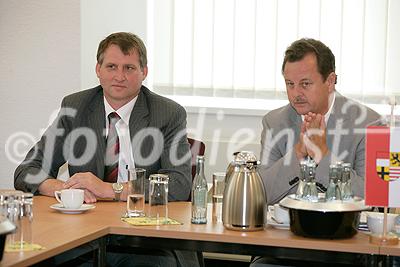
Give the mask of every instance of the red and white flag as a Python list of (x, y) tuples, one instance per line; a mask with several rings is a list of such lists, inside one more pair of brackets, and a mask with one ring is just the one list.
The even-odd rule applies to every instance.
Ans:
[(366, 155), (365, 200), (366, 205), (373, 206), (400, 207), (400, 128), (379, 126), (372, 126), (367, 128), (366, 143)]

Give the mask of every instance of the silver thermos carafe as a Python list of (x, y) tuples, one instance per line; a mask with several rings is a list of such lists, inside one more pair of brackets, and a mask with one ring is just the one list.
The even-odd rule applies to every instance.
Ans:
[(256, 169), (256, 168), (260, 161), (252, 160), (234, 160), (228, 167), (226, 180), (226, 184), (224, 192), (222, 212), (222, 217), (223, 225), (227, 228), (233, 230), (249, 231), (262, 230), (264, 226), (264, 213), (266, 202), (266, 194), (262, 180)]

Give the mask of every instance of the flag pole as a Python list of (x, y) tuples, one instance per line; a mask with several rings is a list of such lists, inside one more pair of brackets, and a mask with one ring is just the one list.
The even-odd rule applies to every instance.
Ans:
[(387, 214), (388, 208), (386, 205), (384, 208), (384, 213), (383, 228), (383, 240), (386, 240), (387, 238)]
[(389, 101), (389, 103), (391, 106), (390, 123), (390, 127), (395, 127), (395, 121), (394, 110), (397, 103), (396, 104), (396, 100), (395, 96), (392, 96)]
[[(380, 235), (376, 236), (371, 234), (370, 239), (370, 243), (372, 243), (382, 245), (397, 245), (399, 242), (397, 235), (391, 234), (393, 233), (388, 233), (387, 224), (387, 220), (388, 206), (384, 206), (384, 210), (383, 231), (383, 235)], [(396, 105), (396, 101), (395, 96), (392, 96), (389, 100), (389, 104), (391, 105), (390, 124), (390, 128), (396, 127), (395, 126), (395, 124), (394, 109)]]
[[(391, 128), (396, 126), (395, 123), (395, 121), (394, 110), (397, 103), (396, 102), (396, 97), (394, 96), (392, 96), (389, 101), (389, 103), (391, 106), (390, 122), (390, 126)], [(398, 208), (396, 208), (394, 212), (394, 213), (398, 213)]]

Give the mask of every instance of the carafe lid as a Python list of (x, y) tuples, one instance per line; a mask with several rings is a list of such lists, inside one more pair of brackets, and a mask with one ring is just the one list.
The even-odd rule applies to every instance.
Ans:
[(254, 152), (250, 151), (239, 151), (241, 152), (236, 152), (232, 155), (234, 155), (234, 162), (243, 162), (243, 163), (251, 161), (255, 162), (257, 161), (257, 157), (255, 156)]

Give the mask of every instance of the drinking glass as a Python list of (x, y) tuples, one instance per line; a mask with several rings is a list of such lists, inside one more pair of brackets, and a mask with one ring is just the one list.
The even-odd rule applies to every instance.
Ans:
[(144, 181), (145, 183), (146, 170), (142, 168), (136, 168), (132, 169), (128, 169), (128, 174), (127, 209), (127, 217), (138, 217), (145, 216), (144, 208), (145, 202), (145, 190)]
[(7, 246), (17, 250), (22, 250), (26, 247), (32, 245), (32, 233), (33, 211), (33, 193), (24, 193), (20, 191), (12, 190), (0, 192), (1, 215), (6, 217), (16, 226), (16, 230), (14, 232), (7, 236)]
[(22, 193), (18, 198), (19, 206), (20, 204), (19, 211), (19, 217), (17, 223), (17, 229), (15, 243), (22, 251), (25, 247), (29, 247), (33, 243), (32, 236), (33, 209), (33, 193)]
[(9, 235), (7, 237), (7, 245), (11, 247), (13, 247), (17, 245), (18, 239), (17, 237), (18, 235), (17, 231), (19, 231), (18, 226), (18, 222), (20, 211), (20, 192), (7, 191), (9, 192), (5, 193), (4, 194), (5, 198), (4, 205), (5, 205), (4, 214), (8, 219), (10, 222), (16, 226), (16, 230)]
[(213, 181), (212, 202), (213, 207), (212, 212), (212, 218), (214, 222), (222, 222), (222, 209), (223, 197), (225, 186), (225, 181), (226, 173), (224, 172), (215, 172), (217, 173), (213, 173)]
[(167, 175), (163, 174), (152, 174), (149, 178), (149, 217), (155, 218), (157, 224), (165, 224), (168, 219), (168, 181), (169, 179)]

